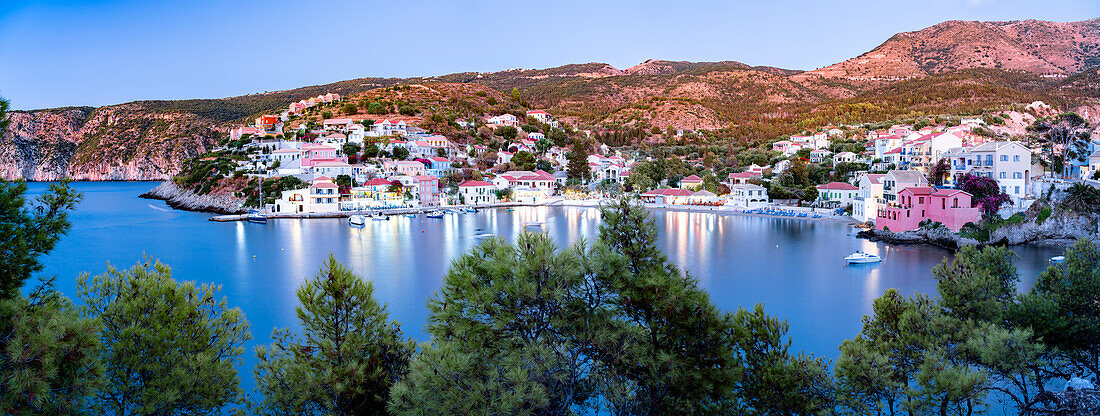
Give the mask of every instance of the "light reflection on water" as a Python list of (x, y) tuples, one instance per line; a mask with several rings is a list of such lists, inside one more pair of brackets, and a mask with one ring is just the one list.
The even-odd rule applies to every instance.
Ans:
[[(170, 265), (177, 279), (221, 284), (230, 305), (239, 306), (252, 324), (253, 345), (270, 342), (270, 330), (275, 327), (296, 327), (296, 291), (330, 253), (375, 285), (375, 294), (410, 335), (425, 341), (426, 300), (437, 290), (452, 259), (466, 252), (479, 241), (475, 234), (492, 233), (510, 241), (531, 222), (543, 222), (542, 228), (562, 247), (595, 236), (600, 216), (596, 209), (575, 207), (518, 207), (513, 212), (486, 209), (476, 214), (449, 214), (442, 219), (394, 217), (387, 221), (371, 221), (361, 228), (350, 227), (345, 219), (278, 220), (265, 224), (209, 222), (207, 214), (165, 210), (164, 203), (135, 198), (156, 183), (76, 183), (86, 197), (71, 218), (75, 226), (46, 260), (43, 275), (57, 275), (59, 289), (73, 298), (76, 294), (75, 278), (80, 272), (101, 273), (107, 261), (124, 268), (140, 260), (144, 252)], [(670, 259), (699, 280), (714, 302), (729, 312), (763, 302), (771, 315), (788, 320), (794, 348), (835, 359), (839, 342), (858, 333), (862, 316), (871, 311), (872, 301), (888, 288), (898, 288), (902, 294), (933, 293), (936, 287), (929, 270), (950, 254), (942, 249), (923, 246), (894, 247), (855, 238), (851, 227), (839, 223), (718, 215), (708, 213), (653, 211), (659, 234), (659, 245)], [(1024, 289), (1029, 288), (1048, 258), (1062, 250), (1048, 248), (1016, 247)], [(881, 264), (847, 266), (842, 258), (857, 250), (884, 256)], [(42, 191), (44, 184), (31, 184), (32, 191)], [(251, 386), (249, 373), (242, 373), (246, 386)]]

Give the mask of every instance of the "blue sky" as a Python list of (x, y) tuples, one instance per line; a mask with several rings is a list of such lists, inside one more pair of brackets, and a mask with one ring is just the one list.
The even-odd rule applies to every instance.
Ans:
[(292, 88), (368, 76), (402, 77), (515, 68), (543, 68), (572, 63), (605, 62), (624, 69), (650, 58), (699, 61), (730, 60), (795, 69), (813, 69), (853, 57), (874, 47), (896, 32), (916, 30), (947, 20), (1039, 20), (1076, 21), (1100, 16), (1100, 0), (930, 0), (916, 1), (860, 0), (845, 2), (810, 0), (709, 1), (701, 0), (659, 1), (419, 1), (321, 0), (301, 1), (201, 0), (179, 1), (0, 1), (0, 95), (9, 99), (16, 110), (78, 105), (106, 105), (142, 99), (213, 98)]

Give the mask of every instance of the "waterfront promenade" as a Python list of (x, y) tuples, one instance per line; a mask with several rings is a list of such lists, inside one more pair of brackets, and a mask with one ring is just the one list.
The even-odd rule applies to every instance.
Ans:
[[(588, 208), (598, 208), (603, 199), (573, 199), (551, 198), (542, 202), (536, 203), (506, 202), (472, 205), (458, 205), (379, 209), (356, 211), (341, 211), (318, 213), (269, 213), (265, 215), (270, 219), (345, 218), (355, 214), (380, 214), (390, 216), (396, 215), (419, 214), (440, 210), (461, 210), (469, 208), (483, 209), (521, 207), (554, 206)], [(644, 207), (651, 210), (678, 212), (690, 212), (709, 213), (721, 215), (740, 215), (810, 221), (830, 221), (854, 224), (859, 223), (847, 215), (836, 215), (834, 210), (825, 208), (791, 207), (779, 205), (768, 205), (772, 208), (810, 214), (806, 217), (776, 215), (754, 212), (731, 206), (675, 205), (644, 203)], [(223, 222), (245, 221), (246, 214), (213, 216), (210, 221)], [(821, 217), (815, 218), (811, 215), (816, 213)]]

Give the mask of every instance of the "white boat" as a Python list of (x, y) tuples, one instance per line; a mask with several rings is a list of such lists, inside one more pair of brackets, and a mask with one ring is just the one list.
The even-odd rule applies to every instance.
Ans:
[(1050, 262), (1061, 262), (1065, 261), (1065, 256), (1054, 256), (1049, 259)]
[(357, 214), (349, 216), (349, 223), (352, 225), (365, 225), (366, 221), (366, 216), (360, 214)]
[(257, 223), (266, 224), (268, 220), (266, 214), (253, 210), (248, 213), (245, 217), (246, 221), (253, 223)]
[(525, 227), (541, 227), (545, 224), (543, 222), (533, 221), (531, 222), (527, 222), (525, 225)]
[(444, 216), (444, 212), (442, 211), (433, 211), (425, 215), (428, 218), (443, 218)]
[(371, 219), (378, 221), (382, 221), (389, 220), (389, 216), (384, 215), (380, 212), (379, 212), (371, 217), (373, 218)]
[(881, 262), (882, 258), (877, 255), (861, 252), (863, 251), (858, 251), (844, 258), (848, 264), (855, 264), (874, 263)]
[(475, 234), (474, 237), (480, 239), (486, 238), (490, 238), (494, 236), (494, 234), (490, 233), (478, 233), (480, 234)]

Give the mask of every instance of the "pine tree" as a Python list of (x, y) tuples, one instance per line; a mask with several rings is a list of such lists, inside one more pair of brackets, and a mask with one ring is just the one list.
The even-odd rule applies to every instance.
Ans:
[(415, 344), (403, 337), (398, 322), (389, 319), (386, 309), (373, 296), (373, 286), (340, 264), (330, 255), (317, 275), (303, 284), (297, 293), (300, 304), (295, 310), (302, 325), (302, 335), (296, 335), (285, 329), (275, 331), (272, 346), (258, 348), (256, 375), (258, 388), (263, 400), (251, 406), (253, 413), (272, 415), (335, 415), (384, 414), (392, 385), (405, 376)]
[(239, 401), (241, 392), (237, 370), (243, 351), (243, 343), (249, 339), (248, 326), (239, 308), (227, 308), (225, 298), (217, 299), (220, 287), (208, 285), (197, 286), (192, 282), (176, 283), (167, 265), (148, 259), (126, 271), (109, 267), (106, 273), (93, 277), (83, 274), (78, 283), (80, 296), (84, 303), (83, 314), (101, 324), (99, 336), (102, 344), (98, 358), (105, 365), (100, 388), (91, 402), (97, 413), (120, 415), (163, 414), (196, 414), (211, 413)]

